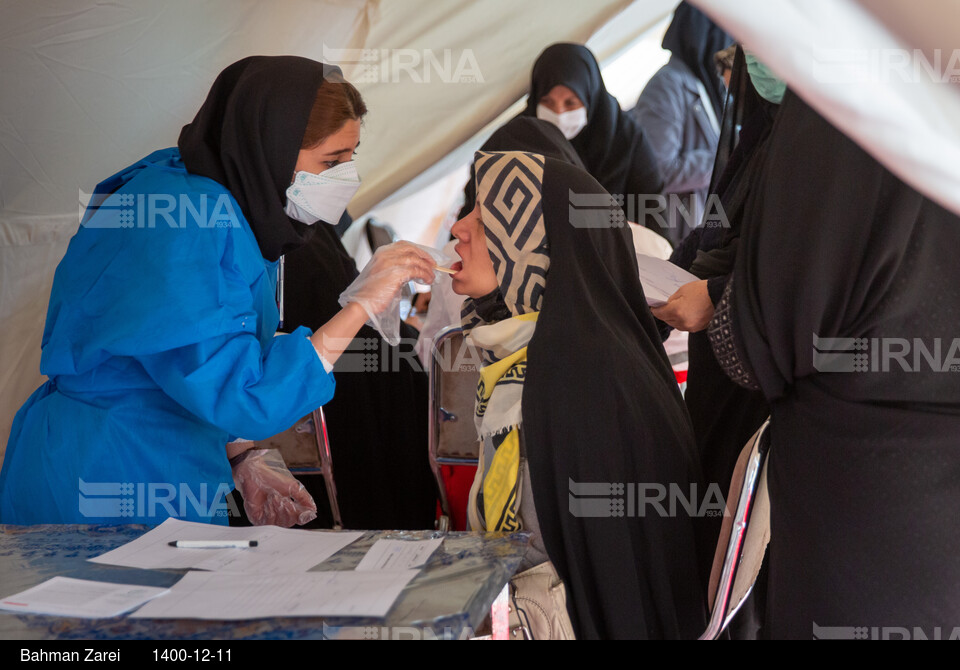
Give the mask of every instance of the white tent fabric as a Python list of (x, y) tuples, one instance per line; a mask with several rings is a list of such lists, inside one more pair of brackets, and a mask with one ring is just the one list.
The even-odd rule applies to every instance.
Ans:
[[(631, 4), (631, 0), (381, 0), (163, 0), (115, 0), (4, 0), (0, 10), (0, 279), (0, 456), (4, 449), (14, 413), (42, 380), (39, 374), (40, 342), (53, 272), (78, 224), (78, 211), (96, 183), (153, 150), (175, 145), (180, 128), (194, 116), (217, 73), (230, 63), (251, 54), (294, 54), (340, 64), (362, 91), (370, 108), (357, 161), (365, 184), (350, 207), (355, 214), (363, 213), (461, 145), (525, 94), (531, 63), (544, 46), (557, 41), (583, 42)], [(630, 9), (629, 22), (618, 23), (596, 47), (603, 56), (621, 48), (672, 9), (673, 0), (638, 0)]]
[(936, 0), (736, 0), (692, 0), (753, 51), (816, 110), (909, 185), (951, 210), (960, 214), (960, 2)]

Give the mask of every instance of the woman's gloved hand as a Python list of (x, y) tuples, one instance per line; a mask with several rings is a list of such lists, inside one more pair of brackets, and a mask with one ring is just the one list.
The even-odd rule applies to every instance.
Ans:
[[(407, 282), (416, 281), (425, 284), (433, 283), (434, 270), (441, 258), (435, 258), (426, 248), (407, 242), (398, 242), (377, 249), (373, 257), (353, 283), (341, 295), (339, 300), (341, 307), (353, 302), (362, 306), (368, 315), (371, 324), (392, 345), (399, 344), (400, 302), (400, 291)], [(432, 250), (438, 256), (443, 256)]]
[(279, 451), (271, 449), (253, 449), (244, 452), (231, 460), (235, 485), (243, 498), (245, 511), (252, 525), (272, 525), (289, 528), (295, 525), (302, 525), (316, 518), (317, 510), (315, 502), (300, 482), (294, 478), (285, 465)]

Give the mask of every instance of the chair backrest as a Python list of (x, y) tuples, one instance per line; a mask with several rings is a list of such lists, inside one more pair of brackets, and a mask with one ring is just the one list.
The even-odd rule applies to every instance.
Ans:
[(389, 224), (383, 223), (370, 219), (366, 224), (366, 234), (368, 242), (372, 252), (375, 252), (377, 248), (391, 244), (399, 239), (395, 231)]
[(255, 447), (261, 449), (275, 449), (279, 450), (287, 467), (293, 472), (300, 470), (315, 470), (319, 473), (320, 463), (313, 415), (309, 414), (298, 421), (295, 425), (283, 432), (263, 440), (255, 441)]
[(746, 444), (741, 453), (735, 468), (726, 502), (726, 509), (712, 569), (708, 592), (708, 600), (712, 605), (710, 622), (701, 639), (716, 639), (730, 622), (748, 596), (758, 575), (770, 536), (769, 502), (766, 483), (766, 460), (769, 449), (769, 418)]
[(255, 448), (279, 450), (288, 469), (295, 475), (323, 475), (335, 529), (342, 528), (343, 524), (333, 474), (332, 457), (323, 409), (319, 408), (287, 430), (264, 440), (255, 442)]
[(482, 361), (479, 351), (466, 341), (459, 327), (449, 327), (440, 331), (434, 338), (429, 376), (430, 392), (430, 410), (429, 435), (431, 459), (443, 464), (474, 464), (478, 461), (479, 446), (473, 417), (480, 369)]

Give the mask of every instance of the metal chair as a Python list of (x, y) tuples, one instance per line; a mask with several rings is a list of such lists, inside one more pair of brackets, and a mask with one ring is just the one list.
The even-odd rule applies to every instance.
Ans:
[[(769, 450), (769, 431), (769, 418), (747, 443), (741, 453), (735, 469), (726, 503), (726, 511), (711, 575), (707, 601), (712, 602), (711, 619), (700, 640), (717, 639), (735, 616), (752, 590), (759, 572), (770, 536), (769, 499), (767, 495), (766, 461)], [(736, 510), (730, 508), (736, 499)]]
[(429, 408), (428, 437), (429, 461), (440, 492), (442, 516), (438, 526), (445, 531), (451, 517), (451, 512), (441, 469), (441, 465), (477, 465), (479, 456), (479, 444), (473, 418), (477, 386), (482, 359), (477, 349), (465, 341), (461, 328), (452, 325), (440, 331), (433, 339), (429, 375)]
[(375, 252), (377, 248), (388, 245), (399, 240), (399, 238), (394, 229), (388, 224), (377, 221), (371, 218), (367, 222), (365, 228), (366, 237), (369, 245), (372, 252)]
[(323, 475), (324, 481), (335, 529), (341, 529), (343, 524), (338, 501), (333, 471), (331, 451), (323, 409), (318, 408), (284, 432), (262, 441), (256, 442), (256, 448), (279, 449), (288, 468), (295, 475)]

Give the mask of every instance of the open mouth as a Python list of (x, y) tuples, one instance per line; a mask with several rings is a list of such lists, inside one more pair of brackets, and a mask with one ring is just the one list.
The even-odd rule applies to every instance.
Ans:
[(461, 260), (457, 262), (450, 265), (450, 269), (454, 271), (454, 276), (459, 273), (463, 268), (463, 264)]

